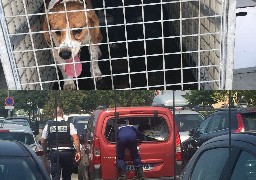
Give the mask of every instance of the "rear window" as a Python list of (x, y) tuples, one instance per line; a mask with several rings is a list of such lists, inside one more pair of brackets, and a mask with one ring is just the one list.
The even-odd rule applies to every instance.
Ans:
[(256, 130), (256, 113), (244, 113), (246, 114), (241, 114), (243, 120), (245, 131)]
[[(141, 132), (145, 136), (141, 139), (138, 140), (140, 141), (147, 142), (159, 142), (168, 140), (170, 134), (168, 125), (166, 121), (163, 117), (124, 117), (126, 118), (121, 118), (117, 119), (117, 123), (118, 127), (125, 125), (129, 125), (128, 124), (133, 126)], [(107, 124), (105, 131), (105, 135), (106, 139), (110, 142), (115, 142), (115, 134), (114, 123), (114, 119), (110, 119)]]
[(175, 120), (179, 126), (179, 131), (189, 131), (190, 129), (194, 129), (198, 127), (201, 123), (203, 120), (202, 116), (201, 116), (198, 114), (175, 114)]
[(42, 180), (44, 179), (40, 173), (40, 172), (38, 169), (36, 164), (28, 157), (21, 157), (9, 158), (1, 157), (0, 160), (0, 172), (1, 176), (0, 178), (6, 180), (11, 179), (34, 180)]
[(3, 140), (15, 141), (19, 141), (25, 144), (30, 145), (35, 143), (33, 135), (32, 135), (28, 133), (9, 132), (1, 132), (0, 135), (0, 139)]

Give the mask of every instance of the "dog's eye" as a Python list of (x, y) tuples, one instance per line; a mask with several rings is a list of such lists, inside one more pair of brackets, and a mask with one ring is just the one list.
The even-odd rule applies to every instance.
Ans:
[(56, 35), (59, 36), (61, 35), (61, 31), (55, 31)]
[(73, 30), (73, 34), (76, 35), (81, 33), (82, 31), (82, 29), (76, 29), (78, 30)]

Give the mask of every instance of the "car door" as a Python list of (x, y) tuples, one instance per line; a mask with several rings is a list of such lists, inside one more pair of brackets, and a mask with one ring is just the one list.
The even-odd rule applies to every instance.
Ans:
[(195, 131), (194, 135), (192, 136), (187, 140), (182, 143), (183, 153), (184, 159), (184, 163), (187, 163), (191, 158), (197, 150), (201, 145), (202, 144), (202, 140), (201, 139), (206, 132), (208, 125), (212, 118), (212, 116), (208, 116), (197, 128)]

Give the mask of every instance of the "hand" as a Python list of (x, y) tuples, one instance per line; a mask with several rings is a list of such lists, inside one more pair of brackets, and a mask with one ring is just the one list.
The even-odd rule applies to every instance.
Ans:
[(80, 161), (81, 157), (81, 153), (80, 152), (76, 152), (75, 157), (75, 161), (78, 162)]

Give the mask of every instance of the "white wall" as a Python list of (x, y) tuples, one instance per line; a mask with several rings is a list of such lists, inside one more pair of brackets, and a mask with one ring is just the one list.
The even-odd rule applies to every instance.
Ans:
[(256, 7), (246, 7), (244, 8), (237, 8), (237, 13), (240, 12), (247, 12), (247, 16), (237, 16), (236, 23), (235, 47), (234, 66), (235, 69), (251, 67), (255, 67), (256, 65)]

